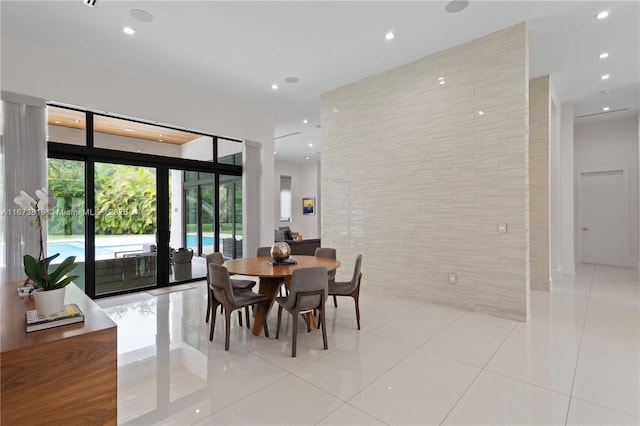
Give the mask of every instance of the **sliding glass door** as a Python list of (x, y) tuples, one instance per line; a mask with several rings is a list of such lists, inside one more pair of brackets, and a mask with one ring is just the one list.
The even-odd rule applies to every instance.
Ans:
[(85, 290), (85, 205), (85, 163), (80, 161), (61, 159), (48, 159), (48, 188), (56, 202), (47, 224), (47, 256), (60, 255), (52, 261), (52, 266), (60, 263), (69, 256), (75, 256), (78, 266), (72, 273), (79, 276), (74, 282), (83, 290)]
[(174, 283), (201, 280), (206, 277), (206, 255), (213, 252), (224, 252), (227, 258), (242, 257), (242, 144), (238, 141), (190, 131), (63, 106), (48, 105), (48, 128), (49, 186), (59, 204), (48, 225), (48, 254), (60, 253), (60, 259), (74, 255), (79, 266), (76, 272), (81, 276), (76, 282), (91, 297), (108, 295), (164, 286)]
[(221, 175), (219, 179), (219, 210), (220, 238), (222, 241), (222, 249), (224, 257), (230, 259), (243, 257), (243, 251), (242, 204), (242, 178), (238, 176)]
[(97, 295), (156, 286), (158, 274), (157, 269), (157, 246), (156, 237), (157, 225), (156, 168), (148, 167), (97, 162), (94, 169), (95, 203), (94, 219), (95, 237), (95, 291)]

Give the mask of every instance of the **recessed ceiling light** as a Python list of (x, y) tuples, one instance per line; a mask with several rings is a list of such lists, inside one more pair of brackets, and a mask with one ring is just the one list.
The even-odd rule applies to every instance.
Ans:
[(308, 122), (307, 118), (306, 120), (305, 118), (303, 121), (303, 124), (307, 124)]
[(60, 124), (60, 121), (54, 121), (55, 124)]
[(392, 32), (387, 32), (385, 35), (385, 39), (387, 40), (391, 40), (395, 38), (395, 34)]
[(159, 138), (160, 137), (164, 136), (162, 134), (158, 134)]
[(610, 109), (610, 107), (605, 107), (601, 110), (605, 111), (609, 111)]
[(605, 74), (601, 76), (601, 78), (602, 80), (606, 80), (610, 78), (610, 75), (609, 74)]
[(439, 77), (438, 80), (440, 81), (444, 80), (444, 77)]
[(604, 52), (600, 54), (599, 57), (601, 59), (603, 59), (608, 58), (609, 54), (606, 52)]
[(140, 150), (136, 150), (137, 153), (140, 153), (142, 151)]
[(478, 111), (478, 115), (482, 116), (483, 115), (485, 114), (484, 111), (480, 110)]
[(157, 141), (162, 142), (163, 142), (163, 139), (160, 139)]
[(596, 18), (599, 20), (601, 20), (607, 18), (609, 16), (609, 12), (607, 11), (601, 11), (601, 12), (597, 14)]
[(446, 82), (444, 80), (440, 80), (439, 83), (440, 85), (444, 85)]
[(310, 157), (306, 156), (308, 157), (305, 157), (306, 160), (309, 160)]
[(135, 132), (135, 130), (133, 129), (127, 128), (123, 129), (127, 132)]
[(276, 90), (280, 87), (276, 84), (274, 82), (271, 86), (271, 88), (274, 90)]
[(469, 3), (469, 1), (465, 0), (455, 0), (449, 2), (446, 7), (446, 11), (449, 13), (456, 13), (460, 12), (468, 7)]
[(275, 154), (278, 152), (274, 151), (274, 155)]
[(129, 35), (133, 35), (137, 32), (132, 28), (130, 27), (124, 27), (123, 30), (123, 32)]
[(141, 9), (131, 9), (129, 12), (132, 17), (137, 20), (143, 22), (152, 22), (154, 19), (153, 15), (146, 11)]
[(309, 147), (313, 147), (313, 144), (311, 143), (308, 144)]

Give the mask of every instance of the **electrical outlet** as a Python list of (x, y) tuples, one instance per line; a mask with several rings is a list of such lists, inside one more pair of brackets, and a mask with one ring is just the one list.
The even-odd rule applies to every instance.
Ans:
[(449, 285), (450, 284), (456, 284), (457, 282), (457, 277), (455, 273), (449, 273), (448, 278)]
[(497, 232), (500, 234), (505, 234), (508, 232), (507, 223), (498, 223), (497, 228)]

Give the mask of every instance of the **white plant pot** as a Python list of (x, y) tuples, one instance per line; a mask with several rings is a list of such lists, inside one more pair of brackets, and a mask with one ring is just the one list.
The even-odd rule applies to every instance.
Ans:
[(32, 294), (35, 300), (36, 309), (39, 315), (47, 315), (56, 313), (62, 311), (64, 307), (65, 288), (63, 288), (47, 291), (37, 291)]

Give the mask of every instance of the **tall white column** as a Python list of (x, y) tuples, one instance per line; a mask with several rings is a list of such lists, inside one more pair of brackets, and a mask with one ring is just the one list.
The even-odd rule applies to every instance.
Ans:
[(563, 104), (561, 108), (560, 143), (560, 171), (559, 175), (560, 183), (560, 233), (561, 237), (560, 246), (560, 273), (574, 275), (575, 273), (575, 218), (574, 214), (575, 200), (574, 146), (574, 110), (572, 104)]
[(262, 213), (263, 209), (262, 204), (261, 178), (262, 172), (261, 160), (262, 154), (262, 143), (246, 140), (244, 141), (243, 166), (243, 243), (243, 257), (255, 256), (257, 249), (260, 245), (260, 240)]

